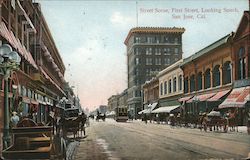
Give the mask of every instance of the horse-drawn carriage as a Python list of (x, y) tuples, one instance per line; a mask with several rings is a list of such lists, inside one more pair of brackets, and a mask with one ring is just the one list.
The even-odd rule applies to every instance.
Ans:
[(215, 130), (213, 131), (217, 130), (215, 131), (224, 130), (222, 131), (227, 132), (227, 119), (223, 118), (220, 113), (221, 112), (215, 111), (212, 111), (206, 115), (205, 113), (204, 116), (201, 122), (201, 124), (206, 132), (207, 131), (208, 127), (210, 131)]
[(64, 113), (61, 124), (62, 124), (63, 136), (66, 137), (70, 132), (73, 133), (75, 139), (78, 135), (79, 138), (79, 130), (80, 132), (82, 137), (82, 133), (83, 131), (85, 136), (85, 125), (84, 127), (86, 120), (86, 115), (83, 113), (80, 114), (78, 109), (70, 108), (72, 109), (68, 109), (64, 110)]
[(66, 157), (66, 146), (64, 141), (62, 138), (53, 136), (52, 127), (48, 126), (38, 126), (37, 123), (30, 119), (26, 118), (19, 123), (17, 127), (12, 129), (13, 137), (13, 141), (12, 145), (4, 150), (3, 150), (2, 154), (5, 159), (65, 159)]

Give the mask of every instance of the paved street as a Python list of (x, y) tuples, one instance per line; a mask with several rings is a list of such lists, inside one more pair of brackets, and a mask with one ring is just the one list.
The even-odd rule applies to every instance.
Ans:
[(80, 142), (80, 146), (77, 148), (75, 158), (76, 160), (91, 159), (132, 159), (146, 159), (150, 160), (155, 159), (220, 159), (218, 158), (235, 159), (246, 158), (250, 150), (250, 136), (245, 133), (240, 132), (238, 133), (229, 133), (201, 132), (197, 129), (183, 128), (172, 128), (168, 125), (156, 124), (146, 124), (140, 121), (136, 121), (124, 123), (118, 123), (110, 119), (105, 122), (96, 122), (92, 121), (91, 126), (87, 128), (88, 137)]

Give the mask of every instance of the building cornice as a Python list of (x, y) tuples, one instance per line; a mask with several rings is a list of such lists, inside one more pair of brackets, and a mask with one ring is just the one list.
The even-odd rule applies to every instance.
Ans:
[(181, 63), (182, 65), (183, 59), (180, 59), (180, 60), (171, 65), (158, 73), (157, 77), (159, 78), (159, 77), (163, 76), (168, 73), (176, 69), (180, 68)]
[(132, 28), (129, 32), (124, 42), (125, 45), (129, 44), (128, 43), (129, 38), (133, 35), (131, 34), (138, 33), (177, 33), (181, 34), (185, 32), (185, 29), (184, 28), (174, 27), (134, 27), (136, 28)]

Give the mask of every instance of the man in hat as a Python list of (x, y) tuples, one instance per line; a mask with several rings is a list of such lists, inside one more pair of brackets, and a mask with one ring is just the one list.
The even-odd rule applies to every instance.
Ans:
[(18, 115), (17, 116), (17, 111), (16, 113), (15, 111), (11, 113), (13, 114), (10, 120), (13, 127), (16, 127), (18, 122), (19, 122), (20, 119)]

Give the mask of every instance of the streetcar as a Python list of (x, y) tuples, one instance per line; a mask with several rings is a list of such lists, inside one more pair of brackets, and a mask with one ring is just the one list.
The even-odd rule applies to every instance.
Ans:
[(118, 122), (126, 122), (128, 120), (128, 116), (127, 107), (119, 107), (115, 108), (115, 120)]

